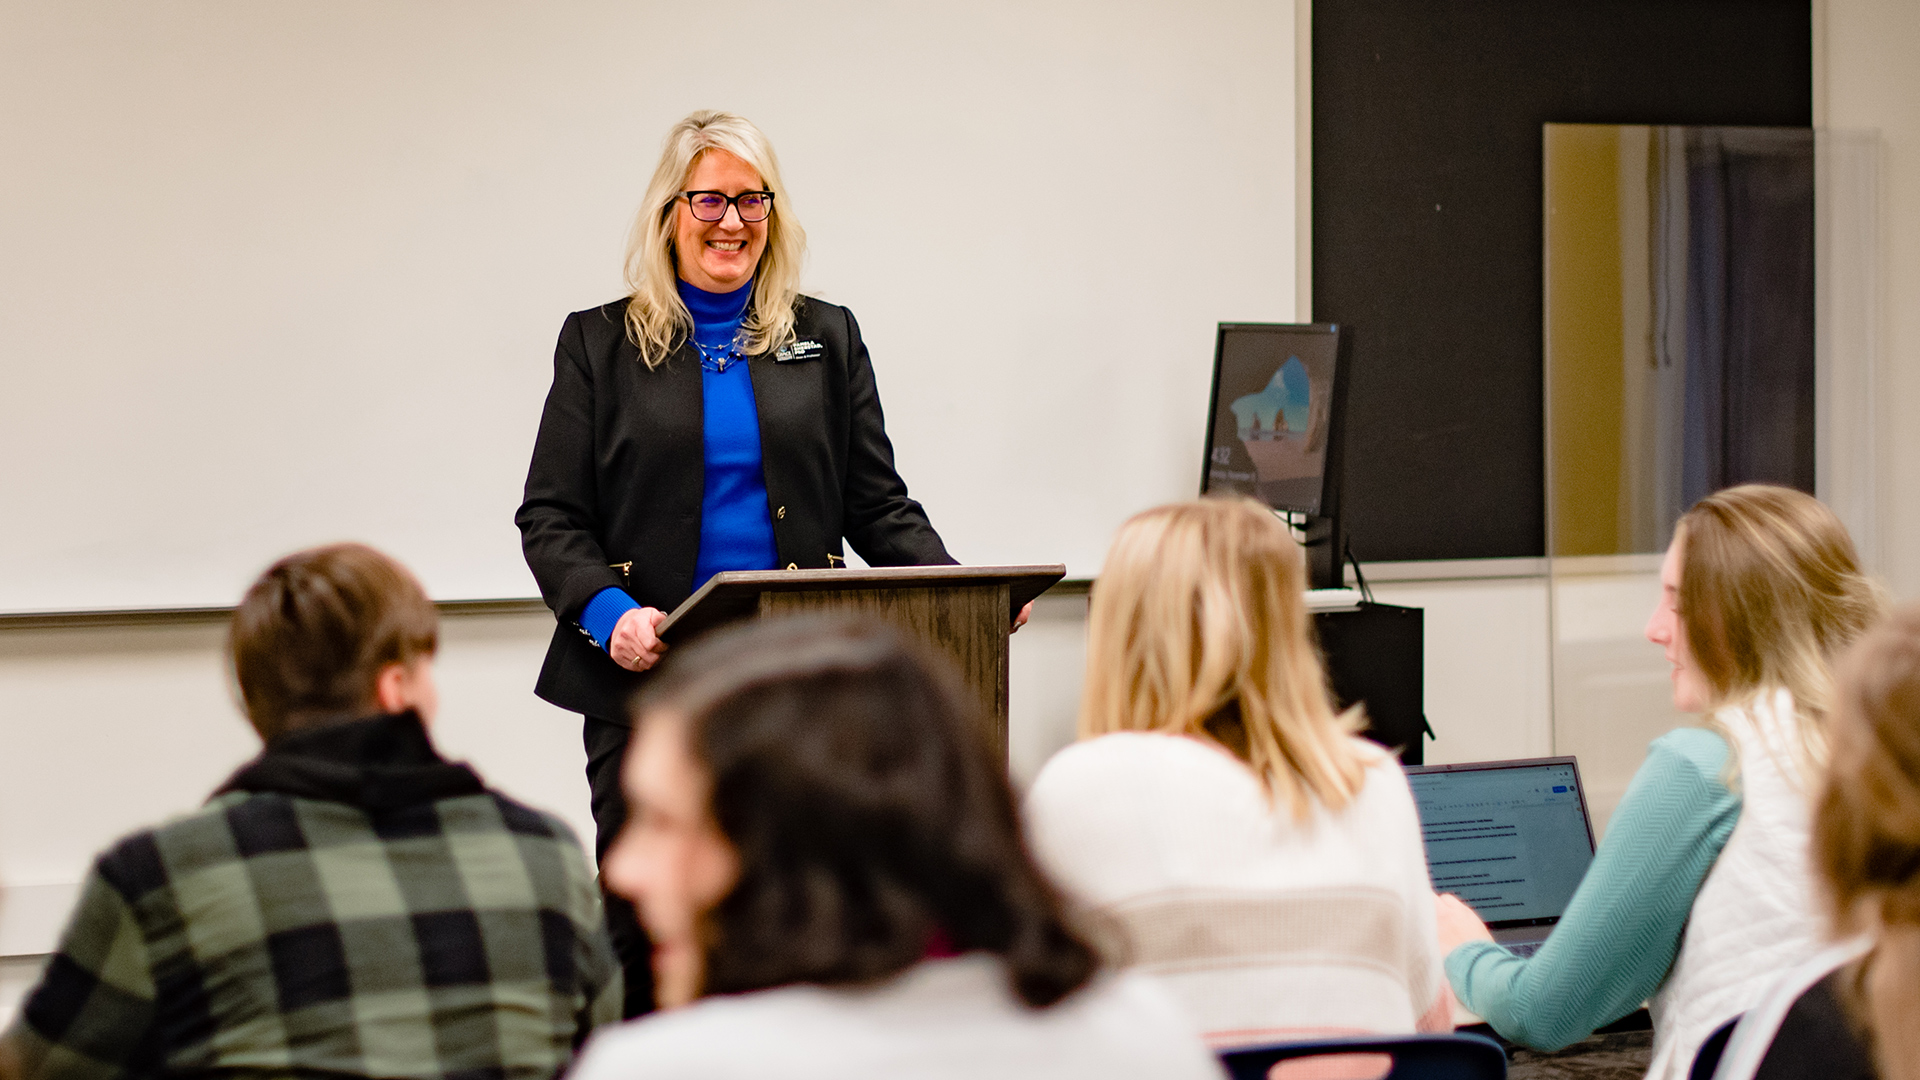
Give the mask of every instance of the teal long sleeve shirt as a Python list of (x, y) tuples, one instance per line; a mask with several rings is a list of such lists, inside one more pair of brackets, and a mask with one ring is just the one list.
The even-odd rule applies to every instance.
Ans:
[(1488, 941), (1470, 942), (1453, 949), (1445, 959), (1445, 971), (1458, 999), (1508, 1040), (1540, 1050), (1556, 1050), (1588, 1036), (1597, 1028), (1632, 1011), (1663, 983), (1676, 957), (1695, 896), (1737, 823), (1741, 803), (1721, 778), (1730, 749), (1722, 736), (1704, 729), (1680, 729), (1656, 739), (1613, 816), (1594, 859), (1557, 927), (1534, 955), (1523, 959)]

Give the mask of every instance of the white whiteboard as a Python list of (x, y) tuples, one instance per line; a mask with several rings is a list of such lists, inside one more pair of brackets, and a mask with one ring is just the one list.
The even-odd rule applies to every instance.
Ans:
[(608, 0), (0, 0), (0, 612), (227, 605), (279, 553), (332, 539), (366, 539), (412, 565), (439, 600), (534, 596), (512, 523), (563, 315), (616, 298), (625, 234), (668, 125), (695, 108), (728, 108), (752, 118), (773, 139), (810, 246), (807, 291), (853, 308), (869, 340), (901, 471), (958, 558), (972, 563), (1065, 561), (1075, 576), (1094, 573), (1113, 529), (1127, 514), (1197, 489), (1215, 323), (1294, 318), (1294, 30), (1292, 5), (1254, 2), (704, 3)]

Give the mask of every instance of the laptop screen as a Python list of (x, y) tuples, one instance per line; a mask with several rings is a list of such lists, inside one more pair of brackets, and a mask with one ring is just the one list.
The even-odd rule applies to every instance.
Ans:
[(1593, 840), (1573, 758), (1408, 768), (1408, 778), (1420, 814), (1430, 874), (1435, 892), (1459, 894), (1490, 925), (1528, 925), (1554, 921), (1562, 914), (1592, 859)]

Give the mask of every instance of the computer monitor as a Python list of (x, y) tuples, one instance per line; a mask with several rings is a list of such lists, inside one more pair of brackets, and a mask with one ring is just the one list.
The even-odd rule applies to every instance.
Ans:
[(1234, 493), (1249, 496), (1277, 510), (1306, 515), (1309, 569), (1313, 588), (1338, 587), (1341, 583), (1339, 512), (1345, 379), (1351, 335), (1335, 324), (1264, 324), (1222, 323), (1217, 334), (1202, 494)]

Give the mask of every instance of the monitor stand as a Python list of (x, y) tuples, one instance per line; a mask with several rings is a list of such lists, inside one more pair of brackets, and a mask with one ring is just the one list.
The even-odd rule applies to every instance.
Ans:
[(1308, 588), (1315, 590), (1344, 588), (1344, 561), (1342, 557), (1346, 540), (1337, 511), (1330, 516), (1307, 516), (1302, 540), (1307, 566)]

